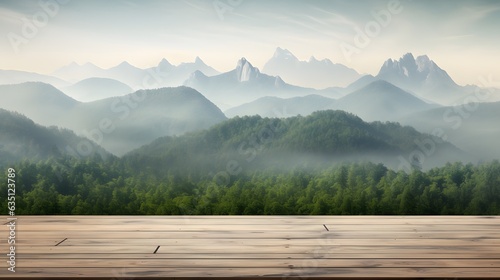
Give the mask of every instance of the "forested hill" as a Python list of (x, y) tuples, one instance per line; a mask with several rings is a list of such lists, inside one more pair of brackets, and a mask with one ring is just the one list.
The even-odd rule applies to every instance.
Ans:
[(21, 114), (0, 109), (0, 167), (27, 159), (34, 161), (44, 160), (65, 155), (81, 158), (91, 157), (97, 155), (104, 157), (112, 156), (96, 144), (82, 137), (75, 135), (71, 130), (54, 127), (45, 127), (37, 124), (28, 118)]
[[(421, 134), (411, 128), (392, 123), (367, 123), (348, 113), (337, 111), (323, 111), (308, 116), (283, 119), (268, 119), (257, 117), (234, 118), (205, 131), (178, 137), (161, 138), (121, 158), (111, 157), (107, 159), (96, 156), (81, 158), (54, 153), (46, 160), (31, 159), (16, 163), (9, 163), (8, 167), (16, 170), (16, 213), (29, 215), (46, 214), (199, 215), (274, 215), (397, 214), (404, 215), (449, 214), (498, 215), (500, 210), (500, 163), (496, 161), (479, 165), (451, 163), (422, 172), (415, 168), (409, 173), (373, 163), (337, 163), (356, 154), (385, 155), (390, 158), (395, 158), (417, 148), (415, 139), (428, 139), (428, 135)], [(22, 116), (8, 113), (14, 117), (9, 131), (16, 131), (18, 127), (27, 127), (37, 135), (50, 135), (58, 129), (41, 129)], [(442, 154), (443, 150), (461, 152), (449, 144), (436, 145), (434, 155)], [(8, 201), (4, 200), (0, 202), (0, 214), (6, 214)], [(7, 172), (0, 172), (0, 181), (7, 182)], [(7, 184), (0, 184), (0, 192), (7, 193)]]
[[(392, 168), (400, 167), (402, 157), (407, 163), (411, 161), (409, 157), (414, 151), (420, 151), (417, 142), (431, 141), (432, 136), (420, 133), (411, 127), (403, 127), (396, 123), (367, 123), (352, 114), (341, 111), (320, 111), (305, 117), (300, 116), (283, 119), (271, 118), (262, 118), (258, 116), (232, 118), (207, 130), (178, 137), (163, 137), (126, 155), (122, 160), (133, 170), (154, 171), (158, 174), (177, 173), (190, 174), (215, 172), (228, 169), (241, 169), (250, 170), (271, 168), (287, 170), (296, 167), (316, 168), (323, 165), (348, 161), (369, 161), (383, 163)], [(422, 160), (421, 164), (426, 169), (459, 160), (465, 160), (464, 153), (449, 143), (433, 142), (435, 146), (433, 153)]]

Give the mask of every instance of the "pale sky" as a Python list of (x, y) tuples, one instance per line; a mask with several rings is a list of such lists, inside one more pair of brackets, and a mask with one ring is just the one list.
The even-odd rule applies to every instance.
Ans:
[[(254, 66), (261, 68), (272, 55), (277, 46), (288, 49), (303, 61), (313, 55), (319, 59), (327, 58), (335, 62), (345, 64), (361, 73), (376, 74), (385, 60), (389, 58), (397, 59), (407, 52), (411, 52), (416, 56), (426, 54), (448, 73), (460, 84), (478, 84), (478, 76), (498, 76), (500, 61), (500, 1), (426, 0), (339, 1), (329, 0), (296, 1), (292, 0), (179, 0), (175, 1), (155, 0), (59, 0), (60, 4), (54, 6), (55, 0), (0, 0), (0, 69), (13, 69), (47, 74), (74, 61), (81, 64), (91, 62), (102, 68), (110, 68), (125, 60), (141, 68), (155, 66), (163, 57), (174, 64), (193, 61), (198, 55), (209, 65), (222, 72), (233, 69), (238, 59), (245, 56)], [(399, 2), (398, 13), (391, 13), (390, 20), (375, 24), (374, 12), (383, 10), (390, 13), (388, 6), (393, 1)], [(364, 45), (354, 44), (357, 29), (365, 30), (366, 26), (372, 28), (370, 41)], [(349, 58), (340, 49), (347, 44), (358, 48)], [(47, 7), (43, 7), (38, 3), (52, 3)], [(34, 23), (36, 30), (28, 28)]]

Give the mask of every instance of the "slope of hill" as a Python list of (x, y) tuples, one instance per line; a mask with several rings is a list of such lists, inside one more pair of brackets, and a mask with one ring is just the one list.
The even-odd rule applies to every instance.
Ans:
[(67, 81), (51, 76), (35, 73), (22, 71), (10, 70), (0, 70), (0, 85), (6, 85), (23, 83), (28, 82), (41, 82), (51, 84), (57, 87), (64, 87), (70, 85)]
[(101, 77), (107, 78), (114, 79), (126, 84), (135, 89), (143, 88), (143, 81), (147, 74), (144, 70), (132, 65), (126, 61), (120, 62), (120, 64), (105, 70)]
[(102, 99), (111, 97), (122, 96), (133, 92), (132, 88), (125, 84), (117, 80), (110, 79), (106, 78), (99, 78), (93, 77), (80, 81), (69, 87), (63, 89), (66, 94), (71, 97), (79, 101), (85, 102), (94, 101)]
[(11, 85), (0, 85), (0, 96), (2, 100), (0, 107), (7, 110), (20, 112), (36, 122), (45, 125), (58, 125), (59, 120), (66, 118), (75, 107), (79, 105), (79, 102), (69, 97), (62, 92), (51, 85), (39, 82), (26, 82), (26, 83)]
[(366, 86), (375, 81), (380, 80), (371, 75), (364, 75), (346, 87), (342, 89), (343, 92), (350, 93), (360, 89)]
[[(0, 109), (0, 166), (4, 166), (9, 164), (13, 164), (22, 160), (45, 160), (54, 157), (59, 157), (65, 155), (73, 156), (79, 158), (85, 158), (98, 154), (103, 157), (112, 156), (107, 151), (85, 138), (76, 136), (72, 131), (55, 127), (46, 127), (36, 124), (28, 118), (18, 113)], [(91, 148), (81, 152), (83, 148)]]
[(190, 88), (183, 87), (175, 88), (164, 88), (153, 90), (143, 90), (120, 97), (114, 97), (92, 102), (84, 103), (77, 102), (58, 90), (49, 85), (40, 83), (27, 83), (18, 85), (0, 86), (0, 96), (5, 100), (0, 107), (5, 109), (19, 112), (44, 125), (54, 125), (64, 127), (72, 130), (79, 135), (83, 135), (94, 141), (116, 155), (120, 155), (149, 142), (161, 136), (182, 134), (189, 131), (203, 129), (226, 119), (223, 113), (217, 107), (198, 92)]
[(341, 86), (346, 86), (360, 77), (360, 74), (353, 69), (340, 64), (335, 64), (328, 59), (318, 60), (312, 56), (308, 61), (301, 61), (289, 51), (278, 47), (273, 56), (263, 67), (263, 73), (274, 76), (279, 76), (289, 83), (300, 86), (318, 89), (322, 89), (330, 87)]
[(239, 116), (245, 116), (258, 115), (262, 117), (276, 117), (280, 118), (301, 115), (305, 116), (319, 110), (329, 109), (333, 107), (335, 100), (333, 99), (318, 95), (309, 95), (302, 97), (294, 97), (285, 99), (276, 97), (266, 97), (260, 98), (252, 102), (235, 107), (225, 111), (226, 116), (230, 117)]
[[(207, 174), (222, 171), (234, 174), (247, 170), (262, 170), (268, 168), (312, 167), (341, 162), (358, 160), (384, 163), (395, 168), (411, 168), (409, 157), (419, 153), (419, 147), (415, 141), (427, 139), (432, 136), (419, 133), (411, 127), (403, 127), (394, 123), (383, 124), (379, 122), (370, 124), (351, 114), (340, 111), (320, 111), (306, 117), (293, 117), (285, 119), (270, 119), (257, 116), (240, 118), (236, 117), (213, 127), (209, 130), (177, 137), (168, 137), (157, 139), (152, 143), (128, 154), (123, 158), (132, 165), (165, 174), (169, 172), (198, 171)], [(448, 161), (465, 160), (465, 154), (448, 143), (436, 144), (433, 153), (420, 159), (424, 169), (436, 166)]]
[(82, 65), (75, 62), (73, 62), (56, 70), (51, 74), (54, 76), (65, 80), (72, 83), (75, 83), (82, 80), (93, 77), (103, 77), (105, 70), (89, 62)]
[(500, 139), (500, 128), (499, 124), (500, 116), (500, 102), (494, 103), (480, 103), (463, 105), (452, 107), (445, 107), (433, 109), (413, 114), (403, 119), (402, 123), (413, 126), (421, 131), (429, 133), (438, 133), (443, 135), (447, 141), (451, 142), (460, 148), (485, 160), (496, 159), (500, 159), (500, 150), (498, 147), (498, 139)]
[(317, 95), (312, 95), (301, 97), (286, 98), (266, 97), (235, 107), (225, 111), (228, 117), (250, 115), (259, 115), (263, 117), (280, 117), (302, 115), (308, 115), (315, 111), (331, 109), (343, 110), (357, 115), (366, 121), (398, 121), (403, 117), (409, 114), (437, 107), (437, 105), (432, 105), (425, 102), (405, 91), (383, 80), (377, 80), (337, 100)]
[(364, 121), (397, 121), (402, 117), (412, 113), (425, 110), (436, 107), (423, 101), (409, 93), (395, 86), (388, 82), (381, 80), (377, 80), (360, 89), (353, 92), (338, 100), (333, 108), (344, 110), (360, 116)]
[[(169, 135), (180, 135), (190, 131), (205, 129), (226, 119), (225, 115), (216, 106), (195, 90), (187, 87), (180, 87), (176, 88), (163, 88), (155, 90), (143, 90), (121, 97), (115, 97), (88, 103), (84, 103), (75, 110), (72, 118), (78, 121), (65, 122), (64, 126), (73, 128), (77, 132), (81, 131), (111, 152), (117, 155), (121, 155), (133, 149), (150, 142), (159, 137)], [(104, 119), (109, 125), (109, 133), (104, 129), (99, 129)]]

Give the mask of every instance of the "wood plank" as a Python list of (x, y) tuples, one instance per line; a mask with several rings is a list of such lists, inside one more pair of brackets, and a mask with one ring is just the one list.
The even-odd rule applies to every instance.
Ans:
[(486, 253), (470, 252), (462, 254), (453, 254), (437, 253), (433, 254), (423, 253), (368, 253), (359, 254), (331, 253), (313, 252), (312, 254), (270, 253), (249, 253), (245, 252), (233, 253), (216, 253), (204, 254), (198, 253), (194, 255), (191, 253), (168, 253), (158, 254), (146, 253), (142, 254), (130, 253), (106, 253), (100, 254), (88, 253), (86, 254), (77, 252), (67, 253), (59, 253), (51, 252), (50, 254), (44, 253), (23, 253), (21, 258), (30, 259), (36, 258), (57, 259), (115, 259), (113, 258), (130, 259), (140, 258), (147, 259), (191, 259), (195, 258), (200, 259), (302, 259), (306, 258), (311, 259), (357, 259), (361, 258), (382, 259), (407, 259), (411, 258), (418, 259), (494, 259), (499, 257), (498, 253)]
[[(274, 231), (292, 231), (297, 229), (297, 225), (214, 225), (171, 225), (167, 224), (155, 225), (151, 225), (147, 223), (139, 225), (90, 225), (62, 225), (44, 224), (38, 225), (22, 224), (18, 224), (17, 228), (22, 231), (54, 231), (58, 230), (69, 231), (95, 231), (99, 232), (104, 231), (218, 231), (229, 230), (233, 231), (244, 230), (252, 230), (259, 231), (257, 230)], [(303, 225), (299, 227), (303, 231), (323, 231), (325, 230), (322, 224), (318, 224), (316, 225)]]
[(59, 216), (25, 217), (23, 216), (17, 219), (19, 223), (32, 225), (41, 224), (68, 224), (91, 225), (102, 225), (111, 224), (115, 225), (126, 224), (144, 224), (146, 219), (150, 225), (164, 224), (166, 223), (180, 225), (186, 224), (207, 225), (238, 225), (242, 224), (249, 225), (267, 225), (282, 224), (305, 225), (317, 224), (348, 225), (355, 225), (359, 224), (368, 225), (415, 225), (438, 224), (443, 225), (447, 224), (458, 225), (498, 225), (500, 220), (495, 217), (487, 219), (484, 218), (468, 219), (448, 219), (439, 217), (433, 218), (420, 218), (416, 219), (398, 218), (374, 218), (362, 216), (352, 216), (348, 219), (327, 216), (313, 219), (309, 218), (305, 219), (301, 217), (292, 219), (288, 218), (273, 218), (269, 219), (255, 218), (244, 218), (240, 219), (228, 218), (216, 218), (206, 219), (182, 217), (173, 219), (172, 217), (168, 216), (162, 219), (158, 218), (152, 219), (146, 217), (141, 219), (135, 218), (115, 218), (115, 216), (105, 216), (106, 218), (102, 218), (103, 216), (92, 216), (92, 218), (84, 218), (69, 216)]
[[(239, 245), (252, 246), (265, 246), (276, 245), (283, 246), (287, 245), (302, 246), (344, 246), (348, 245), (353, 246), (409, 246), (413, 245), (424, 246), (490, 246), (488, 247), (500, 246), (500, 239), (338, 239), (334, 238), (322, 239), (288, 239), (284, 238), (268, 239), (187, 239), (152, 239), (148, 238), (120, 239), (93, 239), (67, 238), (61, 246), (74, 246), (99, 245), (112, 246), (135, 245), (149, 245), (176, 246), (180, 245), (203, 246), (207, 244), (211, 244), (221, 246), (235, 246)], [(63, 239), (17, 239), (18, 243), (23, 245), (42, 245), (42, 246), (55, 245)], [(6, 244), (8, 240), (0, 240), (0, 243)]]
[(304, 267), (328, 267), (332, 268), (353, 267), (420, 267), (424, 268), (429, 267), (465, 267), (470, 268), (474, 267), (491, 268), (500, 267), (500, 259), (417, 259), (413, 258), (407, 259), (372, 259), (368, 258), (356, 259), (317, 259), (311, 260), (310, 258), (296, 259), (206, 259), (146, 259), (142, 258), (128, 259), (119, 258), (107, 259), (93, 259), (89, 258), (73, 259), (31, 259), (23, 258), (23, 262), (18, 265), (18, 268), (37, 268), (50, 267), (54, 268), (61, 267), (102, 267), (106, 268), (129, 267), (149, 267), (182, 268), (207, 268), (218, 267), (235, 268), (242, 267), (257, 268), (280, 267), (286, 268), (291, 267), (299, 268)]
[(500, 273), (500, 268), (489, 268), (486, 270), (483, 268), (376, 268), (372, 267), (368, 268), (305, 268), (298, 269), (294, 268), (249, 268), (245, 267), (237, 268), (212, 268), (208, 270), (205, 268), (192, 268), (188, 269), (176, 268), (151, 268), (147, 269), (143, 268), (81, 268), (68, 267), (66, 268), (34, 268), (20, 269), (13, 273), (4, 270), (0, 270), (0, 277), (9, 277), (13, 278), (22, 277), (39, 277), (43, 275), (49, 275), (53, 277), (113, 277), (118, 279), (128, 277), (157, 277), (161, 276), (169, 278), (180, 277), (264, 277), (365, 277), (398, 277), (426, 278), (431, 277), (450, 278), (479, 277), (493, 277), (497, 278)]
[(153, 253), (157, 246), (130, 246), (126, 245), (122, 246), (60, 246), (24, 246), (18, 245), (16, 248), (16, 253), (20, 255), (30, 253), (43, 253), (47, 254), (60, 253), (66, 253), (77, 252), (85, 254), (99, 254), (128, 253), (132, 254), (135, 253)]
[[(500, 221), (496, 216), (315, 216), (88, 216), (20, 216), (17, 222), (16, 243), (17, 273), (13, 275), (6, 270), (0, 272), (0, 277), (96, 277), (151, 277), (167, 275), (172, 278), (179, 277), (243, 277), (252, 278), (262, 276), (286, 277), (290, 276), (313, 277), (401, 277), (432, 278), (497, 277), (500, 273)], [(7, 227), (3, 227), (0, 232), (7, 234)], [(6, 240), (0, 240), (1, 246), (6, 246)]]
[[(17, 225), (17, 229), (21, 231), (54, 231), (58, 230), (67, 231), (138, 231), (136, 232), (145, 231), (225, 231), (229, 230), (234, 231), (248, 230), (259, 231), (269, 231), (273, 232), (284, 231), (293, 231), (299, 228), (297, 225), (283, 225), (279, 224), (271, 225), (197, 225), (172, 225), (168, 224), (152, 225), (146, 223), (139, 225), (133, 225), (129, 224), (121, 225), (81, 225), (77, 224), (73, 225), (52, 225), (54, 224), (27, 225), (22, 223)], [(400, 232), (432, 232), (436, 231), (455, 232), (459, 231), (464, 232), (478, 231), (485, 232), (491, 231), (500, 232), (500, 224), (493, 225), (469, 225), (465, 227), (462, 225), (440, 225), (436, 224), (422, 225), (336, 225), (327, 224), (328, 230), (336, 232), (349, 231), (390, 232), (396, 230)], [(300, 225), (300, 231), (316, 231), (321, 232), (326, 231), (322, 223), (315, 225)]]
[(140, 246), (134, 245), (112, 246), (96, 246), (92, 245), (82, 246), (18, 246), (17, 251), (19, 254), (30, 253), (67, 253), (75, 252), (86, 253), (144, 253), (153, 252), (157, 246), (161, 246), (156, 254), (170, 253), (190, 253), (194, 255), (199, 254), (224, 253), (229, 254), (243, 252), (253, 253), (298, 254), (312, 254), (317, 252), (318, 254), (331, 253), (340, 254), (389, 253), (403, 253), (407, 254), (418, 253), (423, 253), (432, 254), (436, 253), (459, 254), (465, 254), (472, 251), (476, 253), (496, 253), (500, 255), (500, 247), (483, 246), (479, 247), (469, 246), (366, 246), (296, 246), (293, 245), (285, 246), (272, 245), (268, 246), (247, 246), (243, 245), (231, 246), (219, 246), (211, 244), (207, 244), (204, 246), (164, 246), (160, 243), (155, 246)]
[(136, 238), (159, 239), (176, 239), (180, 238), (201, 239), (247, 239), (251, 238), (260, 239), (286, 238), (295, 239), (394, 239), (500, 239), (500, 232), (495, 232), (491, 231), (485, 232), (478, 231), (468, 232), (401, 232), (396, 231), (388, 232), (370, 232), (350, 231), (338, 232), (325, 230), (320, 232), (308, 231), (277, 232), (259, 231), (231, 231), (216, 231), (206, 232), (202, 231), (178, 232), (146, 231), (135, 232), (119, 231), (94, 232), (90, 231), (42, 231), (38, 232), (34, 231), (29, 232), (23, 231), (17, 231), (16, 236), (21, 239), (44, 239), (51, 238), (55, 239), (72, 238), (92, 238), (108, 239), (127, 238), (132, 239)]

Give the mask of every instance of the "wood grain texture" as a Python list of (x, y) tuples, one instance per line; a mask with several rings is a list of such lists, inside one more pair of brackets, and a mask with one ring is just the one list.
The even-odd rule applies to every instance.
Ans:
[[(81, 277), (99, 277), (111, 279), (136, 279), (152, 277), (176, 278), (181, 277), (188, 278), (209, 277), (214, 278), (237, 277), (246, 279), (300, 277), (339, 279), (352, 278), (500, 278), (500, 217), (494, 216), (242, 216), (18, 216), (16, 231), (16, 273), (8, 272), (6, 262), (0, 273), (0, 278)], [(5, 251), (8, 247), (7, 238), (2, 238), (0, 244)], [(2, 236), (8, 237), (8, 229), (5, 225), (0, 230)]]

